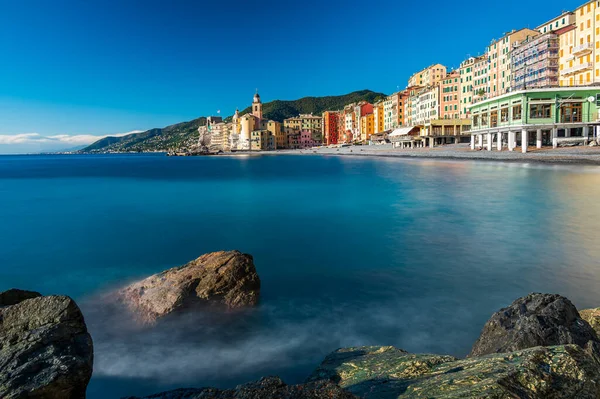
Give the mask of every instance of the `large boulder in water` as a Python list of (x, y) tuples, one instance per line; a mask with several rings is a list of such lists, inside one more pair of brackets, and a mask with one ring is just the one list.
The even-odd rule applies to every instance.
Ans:
[[(86, 387), (92, 375), (93, 357), (93, 345), (81, 312), (77, 305), (71, 298), (64, 296), (47, 296), (20, 300), (11, 305), (0, 308), (0, 398), (6, 399), (25, 398), (66, 399), (76, 399), (85, 398)], [(9, 297), (14, 300), (19, 294), (23, 298), (34, 295), (24, 291), (20, 293), (14, 292), (4, 295), (5, 300)]]
[(162, 317), (184, 309), (201, 305), (213, 305), (222, 306), (231, 309), (253, 306), (258, 303), (260, 290), (260, 280), (253, 262), (252, 256), (238, 251), (221, 251), (203, 255), (183, 266), (167, 270), (130, 285), (118, 292), (118, 299), (128, 307), (135, 315), (138, 320), (147, 323), (152, 323)]
[(355, 395), (364, 399), (395, 398), (473, 398), (477, 398), (580, 399), (596, 399), (600, 397), (600, 367), (597, 343), (589, 343), (585, 348), (575, 345), (530, 348), (525, 350), (459, 360), (449, 356), (422, 354), (411, 354), (393, 347), (364, 347), (340, 349), (328, 356), (309, 378), (307, 382), (332, 381)]
[[(287, 385), (278, 377), (266, 377), (258, 381), (238, 386), (234, 389), (224, 390), (213, 388), (187, 389), (180, 389), (161, 393), (149, 396), (143, 399), (256, 399), (269, 398), (292, 399), (357, 399), (354, 395), (344, 390), (338, 386), (328, 381), (318, 382), (291, 386)], [(129, 399), (140, 399), (131, 396)]]
[(566, 298), (559, 295), (534, 293), (516, 300), (509, 307), (504, 308), (492, 315), (484, 327), (480, 336), (474, 345), (469, 356), (479, 356), (489, 354), (507, 352), (539, 346), (548, 346), (568, 344), (576, 344), (583, 347), (590, 341), (597, 342), (598, 338), (595, 332), (589, 324), (581, 318), (575, 306)]

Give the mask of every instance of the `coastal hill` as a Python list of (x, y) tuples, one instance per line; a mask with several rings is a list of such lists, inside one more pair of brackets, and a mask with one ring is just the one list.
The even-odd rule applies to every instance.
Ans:
[[(285, 119), (304, 114), (311, 114), (318, 115), (327, 110), (341, 110), (346, 105), (360, 101), (367, 101), (372, 103), (387, 96), (386, 95), (368, 90), (362, 90), (339, 96), (311, 97), (305, 97), (297, 100), (289, 101), (277, 100), (263, 104), (263, 112), (264, 118), (281, 122)], [(250, 106), (239, 113), (241, 115), (252, 112)]]
[(206, 117), (201, 117), (191, 121), (179, 123), (162, 128), (155, 128), (144, 132), (131, 134), (118, 137), (104, 137), (79, 151), (85, 153), (124, 152), (142, 152), (165, 151), (176, 148), (185, 148), (198, 141), (198, 128), (206, 123)]
[[(189, 148), (198, 140), (198, 128), (206, 123), (206, 117), (201, 117), (190, 121), (179, 123), (162, 128), (156, 128), (140, 133), (136, 133), (119, 137), (104, 137), (79, 151), (83, 153), (128, 152), (148, 152), (182, 150)], [(385, 94), (366, 90), (362, 90), (339, 96), (305, 97), (297, 100), (289, 101), (277, 100), (263, 104), (263, 114), (265, 118), (281, 122), (287, 118), (302, 114), (311, 113), (318, 115), (327, 110), (338, 110), (351, 103), (361, 101), (367, 101), (372, 102), (384, 98)], [(251, 108), (249, 107), (241, 112), (241, 114), (250, 112)], [(231, 116), (224, 120), (230, 121)]]

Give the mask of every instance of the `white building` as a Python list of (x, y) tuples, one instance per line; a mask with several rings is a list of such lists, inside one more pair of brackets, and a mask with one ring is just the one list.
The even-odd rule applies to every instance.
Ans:
[(391, 130), (397, 127), (398, 115), (398, 103), (399, 93), (395, 93), (385, 98), (384, 104), (384, 131)]

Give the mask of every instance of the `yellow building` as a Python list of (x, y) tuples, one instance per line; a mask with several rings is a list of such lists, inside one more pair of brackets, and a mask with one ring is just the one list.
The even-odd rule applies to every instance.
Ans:
[(374, 114), (367, 114), (366, 117), (366, 124), (367, 122), (366, 131), (366, 140), (369, 140), (371, 136), (375, 133), (375, 121)]
[(375, 133), (374, 128), (375, 130), (375, 120), (374, 115), (373, 113), (367, 114), (360, 117), (360, 139), (363, 143), (370, 139), (371, 135)]
[(384, 106), (383, 102), (379, 101), (379, 102), (375, 103), (373, 107), (375, 124), (374, 131), (374, 133), (380, 133), (385, 131), (384, 126)]
[(441, 81), (445, 77), (447, 72), (447, 68), (440, 64), (435, 64), (424, 69), (412, 75), (409, 79), (407, 87), (420, 86), (432, 86), (436, 84)]
[(559, 75), (559, 85), (564, 86), (589, 85), (600, 82), (600, 8), (597, 1), (590, 1), (581, 6), (574, 11), (575, 22), (570, 29), (567, 27), (558, 31), (560, 44), (559, 45), (559, 62), (560, 66)]
[(287, 148), (287, 137), (284, 129), (282, 129), (282, 123), (270, 120), (269, 120), (267, 124), (266, 130), (269, 131), (274, 138), (275, 142), (275, 149), (283, 149)]
[(250, 149), (253, 150), (266, 151), (275, 149), (275, 138), (269, 130), (263, 129), (261, 130), (255, 130), (251, 132)]
[(302, 119), (299, 117), (291, 117), (293, 118), (288, 118), (284, 120), (284, 127), (285, 127), (297, 130), (301, 130), (302, 126)]

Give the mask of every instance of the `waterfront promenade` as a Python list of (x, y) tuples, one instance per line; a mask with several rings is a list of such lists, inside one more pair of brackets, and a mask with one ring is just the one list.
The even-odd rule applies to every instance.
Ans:
[(600, 147), (579, 146), (575, 147), (532, 149), (527, 154), (519, 151), (473, 151), (469, 148), (469, 144), (461, 144), (447, 145), (431, 148), (399, 149), (393, 149), (391, 145), (362, 146), (353, 146), (338, 148), (325, 147), (301, 150), (281, 150), (272, 153), (303, 155), (312, 155), (316, 154), (323, 155), (352, 156), (368, 156), (410, 158), (432, 158), (513, 162), (526, 162), (580, 164), (600, 165)]

